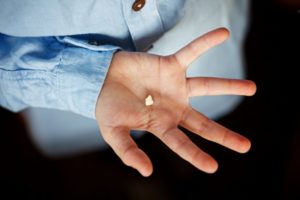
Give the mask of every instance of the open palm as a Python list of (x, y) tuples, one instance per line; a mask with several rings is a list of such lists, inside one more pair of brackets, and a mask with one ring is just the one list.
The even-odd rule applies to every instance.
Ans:
[[(106, 79), (97, 103), (96, 116), (103, 137), (125, 164), (138, 170), (142, 175), (147, 176), (152, 173), (152, 165), (150, 160), (146, 154), (139, 148), (130, 136), (130, 129), (143, 130), (151, 132), (167, 145), (173, 151), (199, 169), (209, 173), (215, 172), (218, 166), (215, 160), (196, 146), (177, 126), (181, 126), (193, 132), (206, 139), (220, 144), (235, 151), (243, 153), (248, 151), (250, 147), (250, 143), (248, 139), (228, 129), (209, 119), (202, 114), (193, 109), (189, 104), (189, 97), (196, 96), (229, 94), (236, 95), (252, 95), (256, 92), (256, 87), (254, 83), (250, 81), (202, 77), (192, 78), (186, 78), (186, 71), (189, 64), (206, 51), (216, 45), (224, 41), (229, 35), (227, 29), (221, 28), (204, 35), (198, 38), (176, 53), (169, 56), (160, 56), (143, 53), (136, 53), (119, 51), (115, 54)], [(145, 106), (145, 98), (150, 94), (155, 102), (150, 106)]]

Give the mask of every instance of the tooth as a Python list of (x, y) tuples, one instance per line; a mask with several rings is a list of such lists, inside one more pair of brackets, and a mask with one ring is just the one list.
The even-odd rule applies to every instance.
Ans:
[(146, 106), (150, 106), (153, 105), (154, 102), (152, 97), (153, 96), (149, 95), (145, 98), (145, 104)]

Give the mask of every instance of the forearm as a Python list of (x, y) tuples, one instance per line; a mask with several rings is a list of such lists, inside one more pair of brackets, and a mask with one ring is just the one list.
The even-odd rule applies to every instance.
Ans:
[(13, 111), (18, 111), (29, 106), (38, 107), (51, 108), (71, 111), (91, 118), (95, 118), (95, 107), (97, 99), (108, 70), (112, 56), (117, 47), (109, 46), (102, 46), (96, 47), (83, 43), (78, 44), (72, 40), (68, 41), (63, 39), (59, 40), (53, 37), (33, 38), (20, 38), (1, 35), (0, 60), (0, 105)]

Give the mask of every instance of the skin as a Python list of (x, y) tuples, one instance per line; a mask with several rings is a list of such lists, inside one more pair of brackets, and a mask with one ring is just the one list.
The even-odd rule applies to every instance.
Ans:
[[(255, 94), (256, 90), (256, 86), (252, 81), (246, 80), (239, 80), (203, 77), (187, 78), (186, 73), (189, 64), (209, 49), (223, 42), (229, 37), (229, 33), (227, 29), (221, 28), (210, 32), (196, 39), (186, 46), (174, 54), (167, 56), (152, 55), (147, 53), (143, 53), (119, 51), (114, 56), (106, 79), (96, 105), (96, 118), (101, 132), (104, 139), (125, 164), (134, 168), (144, 176), (152, 175), (153, 167), (149, 158), (137, 145), (131, 137), (129, 132), (131, 129), (148, 131), (156, 136), (172, 150), (181, 157), (200, 170), (209, 173), (213, 173), (217, 170), (218, 166), (217, 162), (209, 155), (195, 145), (177, 126), (181, 126), (210, 141), (212, 141), (238, 152), (243, 153), (247, 152), (250, 148), (251, 144), (248, 139), (234, 132), (211, 120), (191, 107), (188, 100), (191, 96), (222, 95), (241, 95), (250, 96)], [(153, 96), (154, 104), (150, 106), (145, 106), (145, 98), (149, 95)]]

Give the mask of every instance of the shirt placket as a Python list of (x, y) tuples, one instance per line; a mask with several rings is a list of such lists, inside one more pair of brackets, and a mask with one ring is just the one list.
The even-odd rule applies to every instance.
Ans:
[(132, 40), (137, 51), (146, 51), (151, 45), (154, 42), (164, 33), (164, 29), (162, 21), (157, 8), (156, 0), (122, 0), (124, 17), (131, 35)]

